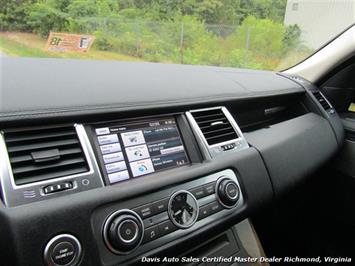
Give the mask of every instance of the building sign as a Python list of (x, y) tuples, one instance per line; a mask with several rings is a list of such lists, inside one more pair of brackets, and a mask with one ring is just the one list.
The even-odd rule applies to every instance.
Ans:
[(65, 51), (82, 52), (88, 52), (94, 40), (94, 37), (90, 35), (73, 34), (65, 33), (50, 32), (45, 49), (45, 50), (50, 51), (62, 51), (67, 52)]

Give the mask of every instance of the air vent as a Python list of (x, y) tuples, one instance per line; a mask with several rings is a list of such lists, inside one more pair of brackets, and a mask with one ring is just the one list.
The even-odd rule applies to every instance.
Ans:
[(51, 179), (86, 172), (89, 170), (89, 169), (75, 129), (72, 125), (70, 126), (31, 129), (24, 130), (5, 131), (4, 135), (7, 148), (14, 178), (16, 185), (21, 185)]
[(212, 145), (228, 141), (237, 139), (238, 135), (223, 111), (220, 107), (217, 109), (212, 109), (208, 110), (208, 109), (201, 111), (197, 111), (191, 112), (192, 115), (203, 134), (208, 144)]
[(317, 100), (322, 106), (325, 111), (328, 111), (332, 109), (332, 107), (320, 91), (313, 91), (313, 94), (314, 96)]

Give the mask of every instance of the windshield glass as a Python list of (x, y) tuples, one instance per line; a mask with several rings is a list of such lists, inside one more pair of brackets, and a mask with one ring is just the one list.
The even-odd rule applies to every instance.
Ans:
[(308, 56), (330, 39), (355, 21), (355, 1), (313, 0), (193, 0), (183, 1), (141, 0), (2, 0), (0, 7), (0, 57), (8, 56), (31, 57), (49, 57), (129, 61), (143, 61), (169, 63), (209, 65), (271, 70), (280, 70), (290, 67)]

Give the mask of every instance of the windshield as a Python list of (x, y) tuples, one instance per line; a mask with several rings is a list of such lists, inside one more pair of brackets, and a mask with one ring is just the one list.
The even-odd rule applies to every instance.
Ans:
[(290, 67), (308, 56), (330, 39), (355, 21), (355, 1), (344, 1), (270, 0), (190, 0), (186, 1), (138, 0), (2, 0), (0, 7), (0, 57), (49, 57), (129, 61), (139, 61), (236, 67), (253, 69), (280, 70)]

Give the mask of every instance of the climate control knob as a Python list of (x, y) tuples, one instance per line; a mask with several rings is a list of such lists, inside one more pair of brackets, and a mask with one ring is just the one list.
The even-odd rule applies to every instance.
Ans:
[(143, 222), (139, 216), (134, 212), (130, 210), (120, 210), (110, 215), (105, 222), (103, 236), (104, 234), (104, 240), (108, 249), (114, 253), (119, 254), (126, 254), (131, 252), (137, 248), (140, 244), (142, 242), (144, 229), (143, 226)]
[(238, 202), (240, 195), (240, 190), (238, 185), (235, 181), (231, 179), (226, 177), (222, 177), (217, 181), (216, 188), (217, 196), (220, 202), (223, 206), (227, 208), (231, 208), (235, 206)]
[(198, 217), (199, 207), (196, 199), (193, 194), (184, 190), (180, 190), (182, 191), (175, 192), (171, 197), (168, 204), (168, 214), (170, 218), (174, 225), (175, 225), (179, 228), (184, 229), (188, 228), (194, 225)]

